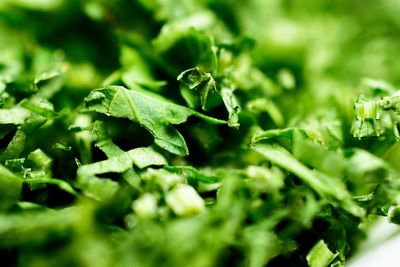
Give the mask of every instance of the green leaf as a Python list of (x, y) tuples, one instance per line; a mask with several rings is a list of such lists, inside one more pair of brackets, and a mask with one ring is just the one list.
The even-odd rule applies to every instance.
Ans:
[(190, 181), (194, 182), (211, 183), (215, 183), (220, 181), (220, 179), (216, 177), (212, 176), (206, 175), (192, 166), (166, 166), (163, 168), (172, 173), (175, 173), (181, 175)]
[(22, 179), (18, 177), (1, 164), (0, 166), (0, 211), (5, 210), (9, 208), (13, 205), (19, 200), (22, 189)]
[(395, 132), (397, 132), (396, 126), (399, 119), (394, 116), (389, 116), (391, 110), (392, 110), (399, 114), (400, 110), (400, 91), (398, 91), (391, 95), (378, 100), (367, 100), (363, 98), (358, 98), (354, 106), (355, 112), (355, 118), (352, 125), (351, 132), (353, 136), (360, 139), (366, 137), (378, 137), (385, 133), (386, 129), (395, 127)]
[(252, 144), (254, 144), (265, 141), (268, 142), (272, 140), (274, 141), (278, 139), (278, 138), (281, 139), (286, 140), (290, 142), (289, 147), (291, 147), (294, 134), (297, 130), (298, 134), (300, 134), (305, 136), (309, 136), (305, 130), (298, 128), (284, 128), (282, 129), (276, 129), (256, 132), (252, 137)]
[(390, 223), (396, 224), (400, 225), (400, 208), (398, 207), (395, 208), (391, 211), (388, 219)]
[(240, 108), (237, 100), (233, 93), (233, 90), (229, 87), (218, 88), (222, 85), (217, 85), (215, 81), (210, 73), (202, 72), (196, 67), (187, 70), (181, 73), (177, 78), (180, 83), (180, 89), (182, 95), (190, 107), (195, 108), (201, 105), (203, 110), (207, 110), (216, 106), (223, 102), (228, 112), (228, 126), (230, 127), (239, 128), (239, 116)]
[(354, 202), (351, 195), (347, 190), (345, 186), (340, 180), (309, 169), (300, 162), (284, 148), (278, 145), (258, 144), (251, 148), (262, 155), (266, 158), (266, 159), (280, 167), (296, 175), (321, 196), (333, 201), (347, 211), (355, 216), (362, 217), (366, 212)]
[[(83, 165), (78, 168), (77, 174), (79, 187), (83, 189), (85, 193), (89, 196), (99, 200), (109, 199), (118, 191), (119, 187), (118, 183), (110, 179), (97, 177), (95, 175), (111, 173), (122, 173), (129, 172), (123, 176), (127, 181), (135, 187), (137, 185), (129, 171), (132, 170), (132, 164), (135, 164), (139, 168), (145, 168), (151, 166), (159, 166), (166, 165), (167, 163), (166, 159), (152, 148), (148, 147), (149, 148), (138, 148), (130, 150), (126, 152), (119, 153), (115, 156), (111, 157), (106, 160), (100, 161), (90, 164)], [(114, 155), (110, 153), (109, 156)]]
[(230, 127), (239, 128), (240, 124), (239, 123), (239, 118), (240, 108), (237, 100), (233, 93), (233, 90), (230, 88), (222, 88), (221, 91), (221, 95), (225, 106), (227, 110), (229, 115), (228, 122), (228, 126)]
[(167, 84), (165, 81), (158, 81), (154, 79), (150, 69), (145, 60), (138, 51), (129, 47), (124, 45), (121, 49), (121, 62), (123, 66), (121, 73), (121, 79), (128, 88), (133, 89), (137, 89), (142, 87), (147, 88), (158, 91)]
[(26, 120), (18, 129), (14, 136), (4, 151), (0, 156), (0, 161), (3, 162), (8, 159), (11, 159), (19, 156), (23, 151), (27, 142), (30, 141), (28, 137), (40, 128), (47, 120), (47, 119), (41, 116), (33, 115), (26, 119)]
[(210, 73), (201, 72), (197, 67), (186, 70), (179, 75), (177, 79), (180, 83), (180, 90), (182, 95), (188, 104), (192, 108), (196, 108), (201, 105), (202, 110), (207, 110), (217, 105), (221, 102), (221, 98), (219, 93), (218, 93), (215, 81)]
[(283, 126), (284, 122), (284, 118), (282, 113), (276, 104), (270, 100), (266, 98), (256, 98), (256, 99), (249, 101), (246, 106), (246, 109), (254, 113), (258, 114), (262, 112), (266, 112), (271, 118), (277, 126)]
[(34, 99), (25, 99), (20, 103), (22, 107), (32, 112), (47, 118), (49, 119), (53, 119), (57, 116), (57, 112), (54, 111), (54, 107), (52, 103), (44, 99), (36, 98), (32, 98)]
[(42, 211), (29, 211), (25, 213), (13, 214), (0, 214), (0, 248), (15, 246), (28, 245), (28, 246), (45, 244), (48, 242), (61, 237), (66, 238), (74, 232), (74, 228), (78, 228), (79, 225), (84, 226), (90, 225), (90, 221), (82, 221), (83, 217), (88, 214), (87, 207), (73, 207), (75, 208), (64, 209), (56, 211), (50, 209)]
[(148, 147), (149, 148), (139, 148), (133, 149), (116, 156), (110, 158), (106, 160), (96, 162), (91, 164), (83, 165), (78, 168), (78, 176), (88, 176), (113, 172), (121, 173), (126, 171), (131, 168), (133, 163), (140, 168), (145, 168), (149, 166), (157, 166), (166, 165), (167, 163), (166, 159), (152, 148)]
[(30, 115), (31, 114), (27, 109), (19, 107), (13, 107), (15, 108), (7, 109), (0, 109), (0, 123), (3, 124), (9, 124), (20, 125), (24, 123), (25, 121)]
[(110, 158), (120, 156), (125, 152), (116, 145), (109, 139), (105, 139), (107, 140), (98, 141), (95, 145), (106, 154), (108, 158)]
[(201, 31), (201, 28), (210, 26), (215, 22), (215, 18), (211, 12), (200, 12), (186, 19), (182, 20), (173, 21), (164, 25), (160, 33), (153, 42), (156, 52), (160, 55), (162, 59), (169, 63), (167, 66), (169, 72), (173, 75), (178, 75), (183, 69), (187, 69), (198, 65), (203, 71), (210, 72), (216, 69), (217, 65), (217, 59), (213, 42), (213, 39), (207, 34)]
[(113, 198), (117, 193), (120, 189), (119, 183), (107, 178), (100, 178), (93, 175), (91, 176), (86, 175), (84, 176), (81, 175), (78, 179), (77, 187), (81, 189), (85, 195), (89, 197), (98, 201), (107, 201)]
[(206, 116), (199, 113), (186, 107), (171, 103), (161, 98), (157, 98), (139, 91), (128, 90), (123, 87), (117, 86), (111, 86), (100, 89), (92, 90), (89, 96), (85, 98), (87, 110), (94, 111), (115, 117), (126, 118), (138, 123), (148, 130), (155, 137), (155, 143), (162, 148), (174, 154), (181, 155), (188, 155), (188, 150), (185, 141), (181, 134), (171, 125), (176, 124), (180, 124), (186, 121), (188, 117), (194, 115), (210, 123), (217, 124), (223, 124), (223, 121)]
[(58, 8), (62, 5), (63, 1), (61, 0), (40, 0), (36, 1), (24, 0), (19, 0), (13, 1), (15, 0), (9, 1), (11, 0), (5, 0), (5, 4), (9, 4), (16, 5), (16, 6), (37, 11), (50, 11)]
[(323, 240), (319, 240), (313, 247), (308, 254), (306, 258), (309, 266), (312, 267), (327, 267), (335, 258), (338, 254), (338, 253), (335, 254), (330, 251), (328, 247)]
[(65, 181), (60, 179), (51, 178), (47, 178), (43, 177), (45, 178), (31, 178), (24, 180), (24, 183), (28, 184), (30, 187), (34, 187), (38, 185), (51, 184), (55, 185), (60, 188), (60, 189), (73, 195), (77, 195), (77, 193), (74, 189), (69, 183)]
[(47, 172), (48, 172), (51, 170), (52, 164), (52, 159), (48, 156), (40, 149), (36, 149), (36, 150), (30, 153), (27, 158), (34, 166), (36, 169), (43, 170)]

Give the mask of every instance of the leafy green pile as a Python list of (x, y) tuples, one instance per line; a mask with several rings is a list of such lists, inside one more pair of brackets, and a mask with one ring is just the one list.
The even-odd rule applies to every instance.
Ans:
[(308, 1), (250, 0), (244, 1), (180, 0), (161, 1), (133, 0), (1, 0), (0, 7), (0, 251), (2, 266), (192, 266), (196, 267), (215, 266), (341, 266), (354, 253), (376, 216), (387, 216), (390, 222), (399, 224), (400, 208), (399, 120), (400, 96), (393, 84), (400, 83), (399, 8), (396, 1)]

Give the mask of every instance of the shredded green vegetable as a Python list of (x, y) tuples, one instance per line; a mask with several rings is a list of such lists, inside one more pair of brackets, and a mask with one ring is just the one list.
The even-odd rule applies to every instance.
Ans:
[(399, 132), (400, 112), (400, 41), (400, 7), (396, 1), (251, 0), (241, 1), (225, 0), (116, 0), (1, 0), (0, 6), (0, 265), (32, 267), (63, 266), (92, 267), (161, 267), (285, 266), (342, 267), (358, 249), (377, 217), (386, 217), (389, 223), (400, 224), (400, 136)]

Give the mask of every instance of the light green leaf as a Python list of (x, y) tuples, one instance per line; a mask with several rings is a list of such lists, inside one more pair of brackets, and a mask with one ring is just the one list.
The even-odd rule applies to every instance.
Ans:
[(22, 179), (18, 177), (1, 164), (0, 166), (0, 210), (3, 210), (7, 209), (17, 202), (20, 196), (22, 188)]
[(71, 208), (65, 209), (59, 211), (55, 211), (50, 209), (42, 211), (28, 211), (24, 213), (14, 214), (0, 214), (0, 248), (18, 245), (44, 244), (50, 240), (50, 237), (65, 237), (70, 236), (75, 227), (83, 223), (85, 226), (90, 225), (90, 221), (82, 221), (82, 220), (87, 212), (83, 207), (75, 207)]
[(15, 108), (7, 109), (0, 109), (0, 124), (10, 124), (19, 125), (24, 123), (31, 113), (26, 109), (19, 107), (13, 107)]
[(329, 249), (328, 247), (323, 240), (319, 240), (313, 247), (308, 254), (306, 258), (309, 266), (312, 267), (327, 267), (334, 259), (338, 254), (339, 253), (332, 253)]
[(96, 162), (91, 164), (83, 165), (78, 169), (78, 176), (88, 176), (113, 172), (121, 173), (126, 171), (131, 168), (133, 163), (140, 168), (145, 168), (149, 166), (157, 166), (166, 165), (167, 163), (166, 159), (152, 148), (148, 147), (149, 148), (139, 148), (133, 149), (116, 156), (110, 158), (106, 160)]
[(220, 181), (220, 179), (216, 177), (207, 175), (203, 173), (195, 168), (191, 166), (166, 166), (163, 168), (172, 173), (175, 173), (181, 175), (190, 181), (206, 183), (215, 183)]
[(52, 159), (47, 155), (40, 149), (36, 149), (36, 150), (30, 153), (27, 158), (34, 166), (36, 169), (43, 170), (47, 172), (49, 172), (51, 169), (52, 163)]
[(188, 104), (192, 108), (196, 108), (201, 105), (202, 110), (206, 110), (213, 107), (221, 102), (221, 98), (219, 93), (217, 89), (215, 81), (210, 73), (202, 72), (197, 67), (186, 70), (179, 75), (177, 79), (180, 83), (180, 90), (182, 95)]
[(3, 161), (17, 157), (22, 153), (25, 147), (26, 142), (29, 140), (29, 136), (40, 128), (47, 120), (47, 119), (41, 116), (33, 115), (26, 119), (26, 121), (19, 128), (15, 134), (13, 138), (7, 146), (3, 153), (0, 156), (0, 161), (4, 162)]
[(117, 155), (106, 160), (80, 166), (77, 171), (79, 187), (83, 189), (85, 193), (89, 196), (99, 200), (109, 199), (118, 191), (119, 187), (118, 183), (106, 178), (99, 178), (94, 175), (110, 173), (121, 173), (125, 180), (133, 186), (137, 186), (135, 173), (131, 173), (133, 163), (140, 168), (145, 168), (149, 166), (157, 166), (166, 165), (167, 163), (166, 159), (152, 148), (148, 147), (149, 148), (138, 148), (127, 151)]
[(177, 78), (180, 83), (180, 90), (182, 95), (190, 107), (196, 108), (200, 105), (203, 110), (207, 110), (216, 106), (223, 102), (229, 114), (228, 121), (228, 126), (230, 127), (239, 128), (239, 116), (240, 108), (237, 100), (233, 93), (232, 88), (223, 85), (223, 88), (219, 88), (211, 74), (212, 73), (202, 72), (198, 67), (187, 70), (181, 73)]
[(227, 110), (229, 115), (228, 122), (228, 126), (236, 128), (239, 128), (240, 124), (239, 123), (239, 116), (240, 108), (237, 100), (231, 88), (223, 88), (222, 87), (221, 92), (222, 99)]
[(32, 187), (49, 184), (51, 184), (55, 185), (60, 188), (60, 189), (73, 195), (77, 195), (77, 193), (74, 189), (69, 183), (65, 181), (60, 179), (50, 178), (42, 177), (44, 178), (32, 178), (26, 179), (23, 181), (31, 187)]

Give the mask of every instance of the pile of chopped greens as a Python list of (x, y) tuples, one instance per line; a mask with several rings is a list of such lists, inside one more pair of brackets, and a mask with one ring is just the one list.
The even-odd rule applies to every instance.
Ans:
[(400, 7), (397, 1), (249, 0), (243, 1), (223, 0), (1, 0), (0, 5), (0, 259), (2, 266), (44, 267), (49, 266), (205, 267), (220, 266), (308, 266), (312, 267), (341, 266), (354, 254), (376, 218), (384, 216), (392, 223), (400, 223), (400, 137), (398, 123), (400, 119), (400, 94), (395, 85), (400, 83)]

